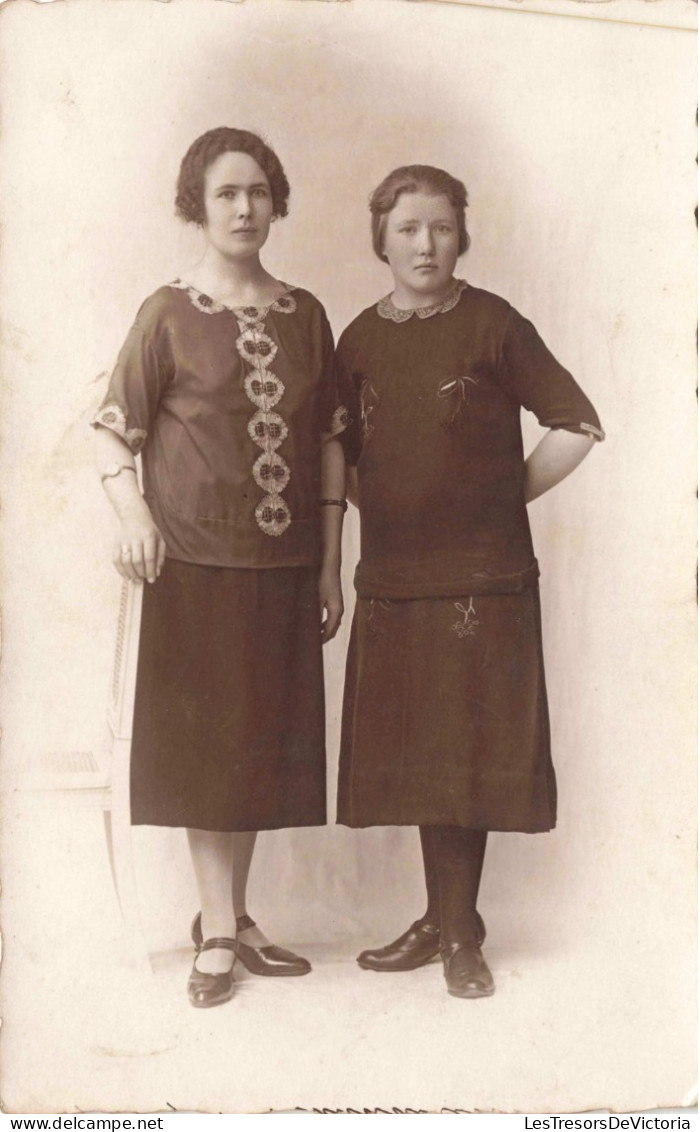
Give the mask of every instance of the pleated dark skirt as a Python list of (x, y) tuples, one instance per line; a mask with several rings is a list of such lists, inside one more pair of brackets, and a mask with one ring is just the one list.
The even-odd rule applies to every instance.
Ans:
[(194, 565), (167, 559), (158, 582), (145, 586), (138, 666), (131, 764), (132, 823), (223, 831), (245, 831), (325, 824), (326, 818), (324, 699), (317, 570), (304, 568), (234, 569)]
[(537, 832), (553, 829), (556, 819), (556, 785), (550, 750), (550, 736), (543, 662), (539, 596), (536, 587), (521, 594), (441, 599), (374, 601), (358, 599), (349, 648), (343, 711), (337, 821), (348, 826), (440, 824), (491, 830)]

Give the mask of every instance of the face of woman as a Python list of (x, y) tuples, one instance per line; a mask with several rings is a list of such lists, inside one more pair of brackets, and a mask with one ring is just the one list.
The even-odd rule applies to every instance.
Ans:
[(387, 218), (383, 249), (393, 273), (395, 284), (395, 297), (409, 305), (420, 306), (438, 301), (450, 290), (458, 256), (459, 234), (455, 210), (446, 196), (417, 192), (401, 194)]
[(249, 154), (241, 152), (227, 152), (222, 154), (206, 169), (204, 182), (205, 232), (209, 243), (228, 259), (248, 258), (257, 254), (267, 239), (273, 212), (272, 194), (266, 174)]

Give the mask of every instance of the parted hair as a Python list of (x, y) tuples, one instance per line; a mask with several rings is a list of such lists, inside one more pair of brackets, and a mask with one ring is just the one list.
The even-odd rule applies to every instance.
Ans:
[(287, 215), (290, 186), (281, 163), (272, 148), (257, 135), (246, 130), (229, 127), (220, 127), (208, 131), (196, 139), (189, 148), (181, 163), (177, 184), (175, 203), (176, 214), (183, 220), (200, 226), (205, 223), (204, 184), (206, 170), (221, 155), (228, 152), (243, 152), (253, 158), (264, 172), (269, 182), (272, 198), (274, 217), (283, 217)]
[(431, 195), (445, 195), (454, 208), (457, 220), (459, 237), (458, 254), (462, 256), (467, 250), (471, 241), (466, 226), (466, 209), (468, 205), (468, 194), (464, 184), (442, 169), (427, 165), (410, 165), (394, 169), (370, 195), (369, 206), (371, 213), (372, 240), (375, 253), (384, 262), (388, 262), (384, 250), (384, 239), (388, 214), (392, 211), (400, 196), (405, 193), (425, 192)]

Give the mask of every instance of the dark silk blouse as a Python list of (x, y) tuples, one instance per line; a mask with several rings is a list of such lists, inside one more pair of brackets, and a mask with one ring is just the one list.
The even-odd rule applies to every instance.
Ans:
[(115, 430), (142, 459), (144, 496), (165, 540), (169, 557), (187, 562), (230, 567), (316, 566), (320, 556), (320, 518), (319, 511), (321, 434), (342, 432), (347, 417), (337, 399), (331, 331), (323, 307), (308, 291), (291, 287), (269, 307), (228, 308), (179, 280), (158, 290), (143, 303), (119, 356), (103, 402), (92, 423)]
[(341, 438), (349, 464), (357, 464), (361, 525), (361, 559), (354, 578), (358, 594), (368, 598), (409, 598), (518, 592), (535, 583), (538, 575), (524, 497), (524, 457), (520, 418), (521, 406), (533, 411), (542, 425), (604, 439), (597, 413), (569, 372), (556, 361), (531, 324), (500, 297), (461, 282), (442, 304), (416, 311), (401, 311), (387, 298), (360, 314), (342, 334), (336, 355), (340, 394), (352, 421)]

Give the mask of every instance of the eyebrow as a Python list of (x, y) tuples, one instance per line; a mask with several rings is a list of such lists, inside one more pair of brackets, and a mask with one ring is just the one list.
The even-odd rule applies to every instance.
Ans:
[[(456, 219), (452, 218), (442, 217), (431, 221), (431, 223), (454, 223)], [(404, 218), (398, 221), (399, 224), (412, 223), (421, 223), (422, 221), (417, 217), (415, 218)]]
[(215, 191), (230, 190), (230, 189), (237, 190), (243, 188), (245, 189), (264, 188), (268, 190), (269, 186), (267, 182), (255, 182), (244, 186), (228, 183), (215, 186)]

